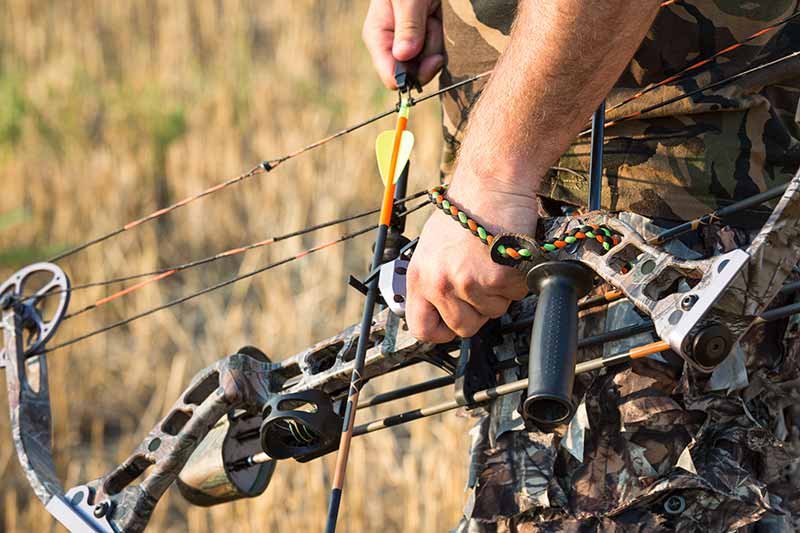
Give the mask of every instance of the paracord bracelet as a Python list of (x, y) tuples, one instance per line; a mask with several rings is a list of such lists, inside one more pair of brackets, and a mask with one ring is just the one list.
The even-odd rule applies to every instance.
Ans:
[[(542, 252), (554, 252), (576, 242), (594, 239), (602, 245), (604, 253), (621, 242), (620, 235), (609, 228), (605, 226), (591, 224), (574, 229), (559, 237), (541, 243), (539, 247)], [(430, 202), (440, 209), (463, 227), (479, 238), (484, 244), (491, 246), (494, 236), (472, 219), (463, 211), (447, 199), (444, 186), (438, 186), (427, 191)], [(510, 247), (499, 246), (497, 250), (502, 256), (517, 260), (522, 260), (533, 256), (532, 251), (526, 248), (515, 249)]]

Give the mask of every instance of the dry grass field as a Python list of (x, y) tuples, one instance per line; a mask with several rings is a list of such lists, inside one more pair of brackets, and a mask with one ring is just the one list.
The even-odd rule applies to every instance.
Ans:
[[(218, 182), (394, 104), (395, 97), (379, 86), (359, 37), (367, 0), (220, 1), (142, 0), (136, 2), (0, 0), (0, 277), (69, 244), (76, 244)], [(126, 457), (171, 405), (196, 371), (248, 343), (260, 347), (275, 360), (286, 357), (358, 320), (363, 299), (345, 284), (349, 273), (363, 274), (370, 256), (370, 237), (362, 237), (50, 355), (57, 470), (67, 487), (100, 476)], [(165, 267), (314, 223), (376, 206), (380, 193), (372, 147), (376, 133), (393, 125), (391, 117), (281, 166), (274, 173), (245, 182), (62, 262), (75, 284)], [(342, 531), (444, 531), (456, 523), (462, 506), (469, 421), (450, 414), (355, 440), (340, 521)], [(324, 522), (333, 457), (303, 465), (289, 461), (279, 464), (270, 487), (262, 497), (209, 509), (191, 508), (174, 489), (161, 501), (151, 523), (152, 531), (319, 531)], [(63, 324), (55, 339), (63, 340), (338, 236), (345, 228), (333, 228), (178, 275)], [(6, 531), (48, 531), (57, 529), (26, 483), (12, 450), (5, 399), (0, 401), (4, 414), (0, 414), (0, 528)], [(410, 188), (416, 190), (433, 183), (437, 174), (440, 130), (438, 105), (432, 101), (414, 109), (411, 126), (417, 138)], [(431, 369), (415, 368), (367, 386), (367, 394), (435, 375)], [(73, 294), (74, 310), (108, 293), (103, 288)], [(386, 413), (421, 405), (419, 397), (379, 411)], [(415, 234), (425, 217), (425, 211), (411, 219), (408, 234)], [(359, 414), (362, 421), (378, 413)]]

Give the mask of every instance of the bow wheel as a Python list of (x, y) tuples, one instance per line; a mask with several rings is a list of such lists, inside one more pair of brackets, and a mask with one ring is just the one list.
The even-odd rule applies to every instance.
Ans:
[(66, 313), (70, 297), (70, 282), (63, 270), (55, 264), (40, 262), (25, 267), (15, 273), (0, 286), (0, 307), (16, 306), (22, 321), (23, 337), (23, 350), (26, 357), (40, 352), (46, 342), (50, 339)]

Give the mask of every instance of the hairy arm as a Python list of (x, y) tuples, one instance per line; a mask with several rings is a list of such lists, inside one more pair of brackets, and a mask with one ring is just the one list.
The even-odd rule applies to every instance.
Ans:
[[(471, 117), (468, 132), (462, 146), (459, 163), (481, 186), (485, 181), (501, 190), (529, 195), (537, 190), (539, 179), (564, 151), (587, 122), (591, 114), (612, 87), (640, 44), (658, 9), (659, 0), (643, 0), (634, 4), (627, 0), (574, 0), (524, 1), (520, 4), (508, 47), (501, 56), (492, 77)], [(467, 181), (461, 172), (458, 179)]]
[[(652, 22), (659, 6), (659, 0), (642, 0), (633, 4), (628, 0), (521, 0), (509, 43), (472, 114), (449, 192), (451, 199), (491, 230), (533, 232), (537, 218), (534, 198), (542, 176), (571, 143), (627, 65)], [(482, 244), (438, 211), (427, 222), (409, 270), (408, 322), (413, 334), (422, 339), (441, 343), (457, 335), (473, 335), (488, 318), (503, 315), (511, 300), (521, 298), (527, 290), (519, 272), (493, 264)]]

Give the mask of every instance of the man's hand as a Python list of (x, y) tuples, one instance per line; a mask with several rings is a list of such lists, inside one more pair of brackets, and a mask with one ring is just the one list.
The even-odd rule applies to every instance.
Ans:
[[(504, 314), (512, 300), (519, 300), (528, 293), (523, 275), (515, 269), (493, 263), (486, 245), (442, 212), (437, 210), (428, 220), (422, 232), (408, 271), (406, 318), (412, 335), (421, 340), (439, 343), (450, 341), (456, 336), (468, 337), (476, 333), (489, 318), (496, 318)], [(494, 186), (484, 179), (479, 186), (467, 184), (473, 180), (457, 172), (447, 197), (491, 232), (510, 231), (532, 233), (537, 220), (536, 201), (532, 194), (514, 194), (502, 185)]]
[[(560, 0), (556, 1), (520, 2), (508, 45), (499, 60), (475, 108), (471, 111), (468, 130), (460, 147), (457, 166), (448, 195), (453, 202), (493, 233), (504, 231), (534, 233), (537, 212), (534, 193), (538, 191), (540, 179), (576, 137), (632, 57), (659, 8), (660, 0), (641, 0), (633, 10), (628, 0)], [(488, 318), (504, 313), (510, 301), (525, 296), (526, 286), (519, 271), (493, 264), (485, 245), (439, 211), (426, 224), (408, 271), (406, 316), (412, 335), (434, 343), (474, 334)], [(373, 0), (368, 19), (370, 28), (389, 28), (380, 40), (365, 30), (368, 43), (380, 42), (382, 47), (370, 46), (377, 67), (390, 86), (388, 51), (393, 41), (395, 57), (409, 49), (400, 46), (400, 30), (413, 26), (420, 37), (422, 13), (434, 13), (432, 3), (395, 0), (395, 10), (414, 8), (415, 17), (394, 18), (388, 0)]]
[(444, 65), (442, 18), (440, 0), (371, 0), (363, 28), (362, 37), (371, 55), (374, 66), (382, 82), (390, 89), (397, 89), (394, 77), (395, 61), (409, 61), (419, 56), (418, 81), (423, 85), (429, 82)]

